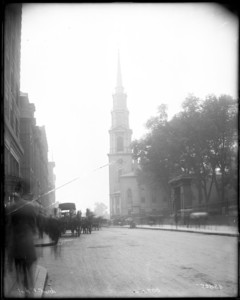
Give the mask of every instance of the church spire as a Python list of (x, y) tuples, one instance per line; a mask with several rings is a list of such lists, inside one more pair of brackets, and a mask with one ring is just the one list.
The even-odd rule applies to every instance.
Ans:
[(122, 80), (121, 71), (120, 58), (120, 54), (118, 49), (118, 61), (117, 76), (116, 91), (117, 92), (123, 92)]

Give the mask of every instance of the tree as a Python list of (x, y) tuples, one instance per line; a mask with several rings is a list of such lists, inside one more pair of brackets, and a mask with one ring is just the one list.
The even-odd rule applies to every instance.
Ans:
[(94, 215), (94, 214), (88, 207), (86, 210), (86, 217), (89, 218), (93, 217)]
[(198, 196), (199, 204), (201, 204), (203, 200), (203, 189), (205, 193), (205, 197), (210, 196), (206, 189), (207, 187), (207, 182), (208, 170), (205, 163), (205, 141), (203, 132), (202, 127), (203, 129), (202, 116), (201, 111), (202, 101), (198, 98), (193, 95), (189, 95), (182, 104), (183, 110), (172, 122), (175, 130), (179, 137), (182, 142), (181, 147), (181, 153), (180, 160), (182, 169), (189, 174), (194, 174), (196, 181), (198, 189)]
[(167, 194), (170, 196), (170, 187), (168, 183), (170, 179), (171, 174), (173, 171), (177, 153), (176, 149), (177, 145), (169, 138), (171, 134), (169, 125), (167, 119), (167, 108), (165, 104), (159, 106), (158, 113), (157, 117), (153, 117), (148, 120), (146, 124), (146, 127), (149, 131), (146, 136), (138, 141), (136, 140), (132, 143), (133, 153), (133, 157), (139, 161), (141, 167), (141, 171), (139, 173), (139, 180), (147, 181), (149, 185), (155, 183), (160, 184)]
[[(228, 185), (236, 189), (237, 187), (237, 168), (236, 159), (237, 155), (236, 151), (237, 147), (237, 101), (230, 96), (226, 95), (223, 95), (218, 98), (213, 95), (209, 95), (203, 105), (203, 112), (207, 145), (208, 158), (217, 191), (222, 202), (227, 201), (225, 194), (225, 190)], [(218, 171), (220, 177), (220, 181), (217, 180), (216, 172)]]
[(95, 215), (98, 216), (106, 216), (107, 214), (107, 208), (108, 208), (104, 203), (100, 202), (97, 202), (93, 205), (95, 205), (94, 212)]
[[(150, 118), (146, 124), (148, 131), (146, 135), (142, 139), (134, 141), (132, 145), (133, 151), (133, 156), (140, 164), (141, 169), (139, 173), (140, 180), (150, 182), (155, 182), (162, 185), (166, 192), (170, 193), (168, 181), (173, 177), (182, 174), (190, 174), (194, 176), (196, 180), (198, 189), (198, 198), (200, 205), (205, 197), (206, 206), (211, 195), (213, 185), (215, 185), (219, 194), (219, 198), (223, 203), (225, 200), (225, 188), (228, 186), (236, 188), (237, 168), (236, 164), (237, 134), (237, 102), (227, 95), (223, 95), (218, 98), (213, 95), (208, 95), (204, 101), (198, 98), (193, 95), (189, 95), (182, 104), (182, 111), (174, 116), (171, 121), (167, 120), (166, 106), (162, 104), (159, 108), (158, 115)], [(220, 182), (218, 179), (216, 173), (220, 174)]]

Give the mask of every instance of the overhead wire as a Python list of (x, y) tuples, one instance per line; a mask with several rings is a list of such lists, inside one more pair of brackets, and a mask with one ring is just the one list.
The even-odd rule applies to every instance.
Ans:
[[(38, 200), (43, 197), (65, 186), (75, 181), (83, 178), (83, 176), (79, 176), (75, 178), (47, 192), (40, 195), (36, 198), (28, 202), (27, 202), (20, 206), (15, 209), (8, 212), (5, 214), (7, 215), (11, 214), (17, 211), (25, 206), (37, 201)], [(121, 163), (119, 159), (110, 163), (108, 163), (99, 167), (98, 167), (90, 172), (90, 174), (98, 170), (116, 163)], [(56, 203), (54, 203), (50, 205), (45, 208), (48, 208)]]

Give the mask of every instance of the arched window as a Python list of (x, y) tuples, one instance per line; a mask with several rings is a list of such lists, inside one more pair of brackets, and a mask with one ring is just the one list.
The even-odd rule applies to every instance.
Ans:
[(123, 151), (123, 137), (119, 136), (117, 138), (117, 151)]
[(122, 169), (119, 169), (118, 172), (118, 182), (120, 182), (120, 177), (122, 174)]
[(127, 191), (127, 202), (128, 204), (132, 204), (132, 190), (129, 188)]

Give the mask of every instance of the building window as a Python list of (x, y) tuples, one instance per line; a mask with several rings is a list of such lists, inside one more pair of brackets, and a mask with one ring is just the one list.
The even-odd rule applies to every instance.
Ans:
[(4, 150), (5, 150), (4, 155), (5, 172), (5, 174), (9, 174), (10, 168), (10, 154), (9, 150), (5, 145)]
[(129, 188), (127, 191), (127, 203), (131, 205), (132, 205), (132, 190)]
[(115, 199), (116, 203), (115, 201), (117, 207), (119, 207), (120, 201), (119, 202), (119, 197), (116, 197), (116, 201)]
[(123, 137), (119, 136), (118, 138), (117, 136), (117, 151), (123, 151)]
[(11, 110), (10, 121), (11, 125), (14, 130), (14, 117), (13, 106)]
[(141, 198), (141, 203), (145, 203), (145, 197), (143, 195)]
[[(4, 102), (5, 114), (5, 115), (9, 121), (9, 104), (8, 95), (6, 95), (6, 101)], [(6, 90), (6, 94), (9, 94), (7, 92)]]
[(157, 202), (156, 195), (152, 195), (152, 203), (156, 203)]
[(19, 105), (19, 90), (17, 85), (16, 87), (16, 103), (18, 107)]
[(14, 176), (19, 176), (19, 164), (17, 160), (13, 157), (14, 156), (10, 154), (10, 174)]
[(122, 125), (123, 123), (123, 114), (119, 112), (120, 113), (117, 113), (116, 117), (117, 115), (117, 125)]
[(122, 174), (122, 169), (119, 169), (118, 172), (118, 182), (120, 182), (120, 178)]
[(15, 120), (15, 128), (16, 136), (19, 137), (19, 123), (17, 117)]
[(14, 74), (12, 70), (11, 71), (11, 81), (10, 82), (12, 95), (14, 96), (14, 87), (15, 83), (14, 78)]

